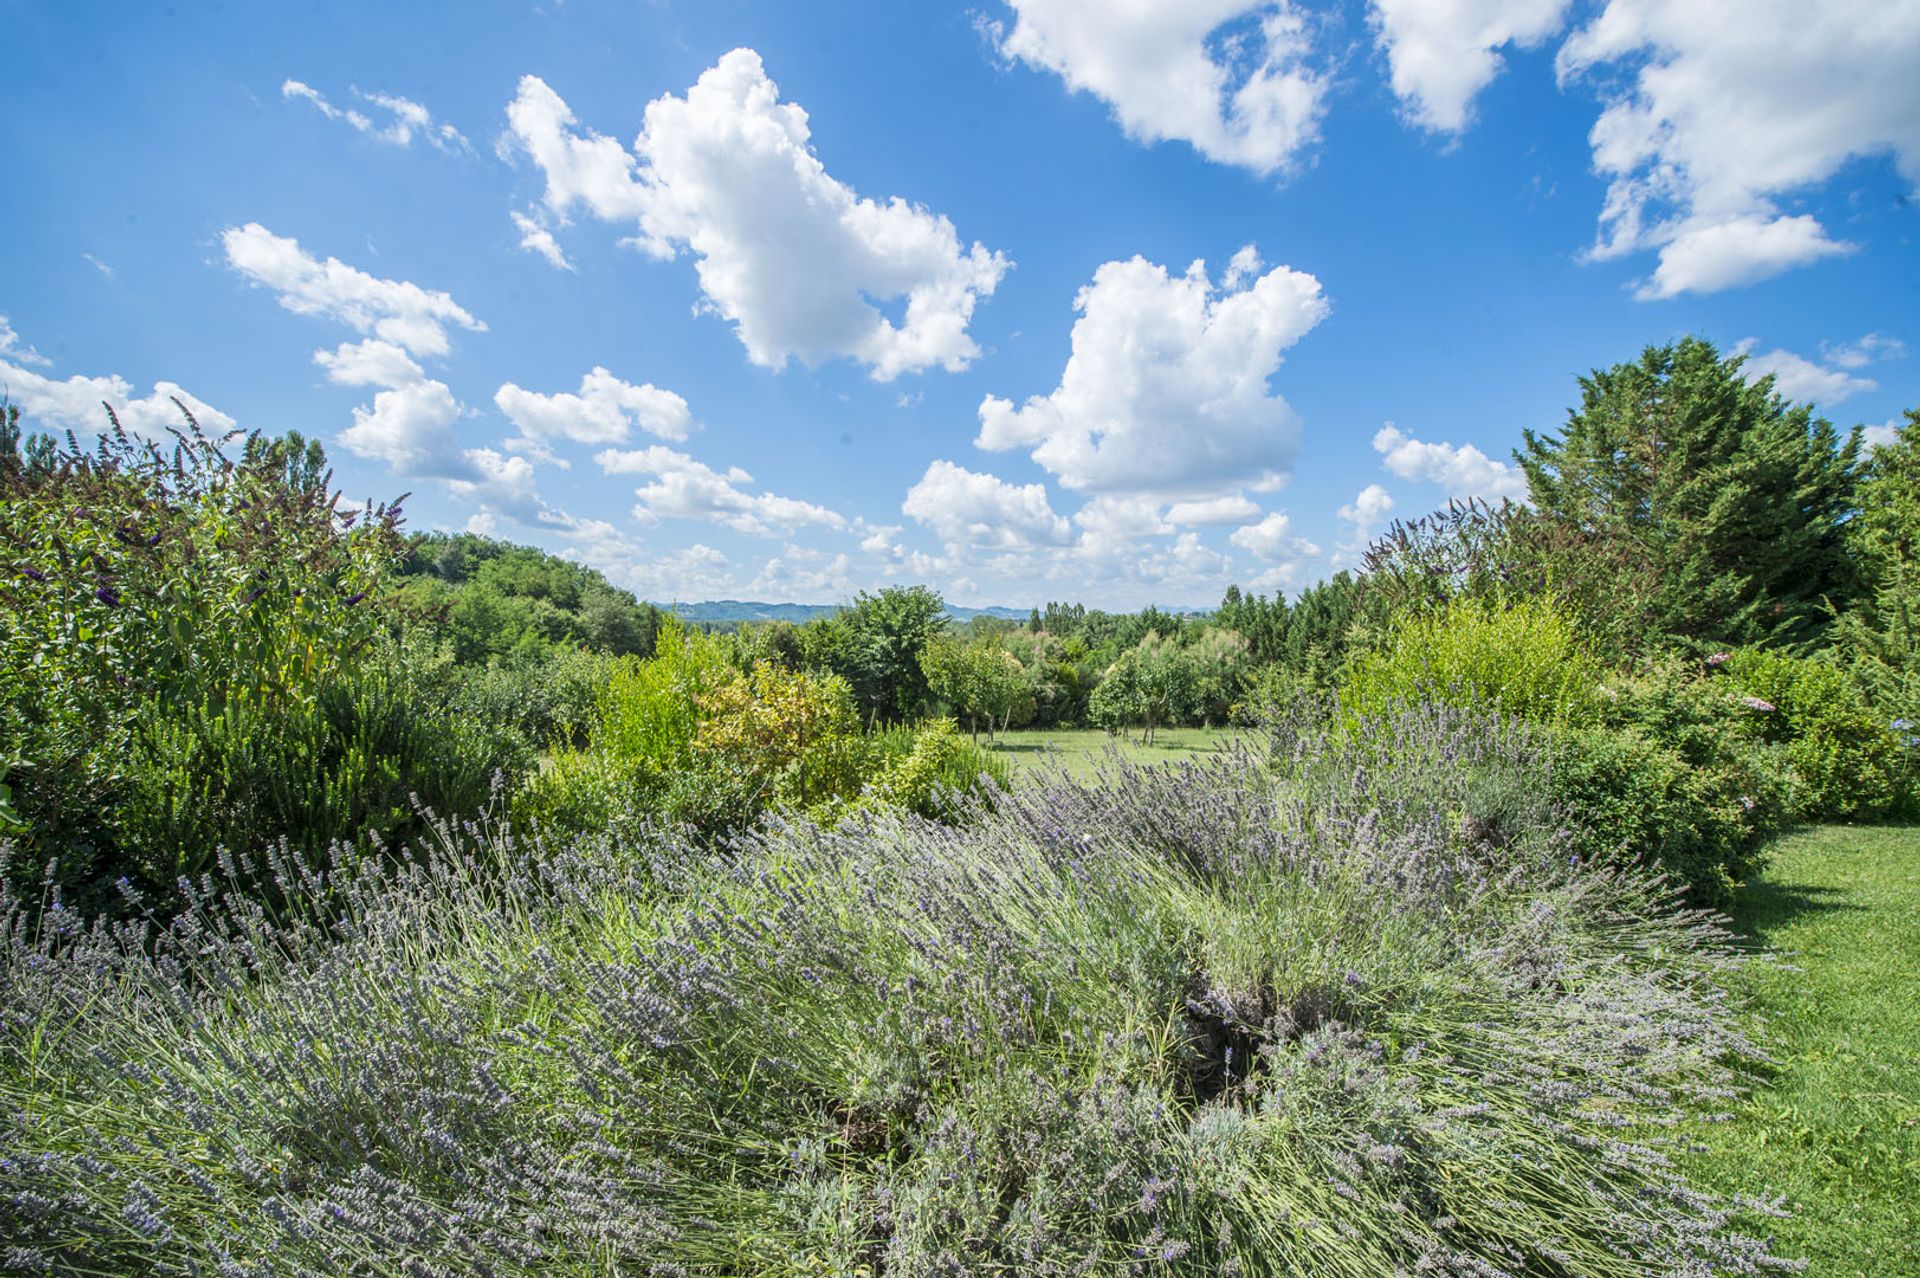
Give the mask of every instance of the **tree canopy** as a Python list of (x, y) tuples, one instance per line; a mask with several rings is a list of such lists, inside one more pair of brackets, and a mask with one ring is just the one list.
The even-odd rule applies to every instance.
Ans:
[(1625, 560), (1644, 584), (1649, 634), (1694, 645), (1771, 642), (1802, 645), (1820, 637), (1835, 605), (1853, 597), (1859, 580), (1846, 548), (1845, 525), (1853, 509), (1858, 436), (1841, 437), (1830, 422), (1778, 395), (1772, 376), (1748, 381), (1740, 354), (1723, 358), (1710, 341), (1689, 337), (1581, 378), (1582, 401), (1558, 436), (1527, 431), (1515, 457), (1525, 473), (1536, 510)]

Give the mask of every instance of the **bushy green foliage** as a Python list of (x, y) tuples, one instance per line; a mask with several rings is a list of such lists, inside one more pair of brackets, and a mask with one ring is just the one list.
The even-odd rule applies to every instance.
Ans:
[(1196, 667), (1178, 641), (1151, 631), (1123, 653), (1104, 671), (1089, 700), (1089, 713), (1096, 723), (1114, 732), (1129, 724), (1140, 724), (1150, 745), (1158, 725), (1178, 722), (1191, 713), (1196, 693)]
[(969, 730), (977, 741), (979, 724), (984, 721), (990, 738), (997, 727), (1004, 727), (1018, 708), (1031, 713), (1034, 698), (1033, 683), (1021, 662), (997, 639), (965, 641), (944, 634), (931, 640), (921, 653), (920, 662), (931, 695), (968, 723)]
[(924, 815), (943, 815), (952, 808), (944, 789), (960, 794), (975, 792), (982, 772), (1005, 786), (1006, 766), (955, 736), (951, 722), (863, 734), (850, 688), (839, 676), (792, 669), (763, 659), (744, 672), (733, 663), (731, 640), (687, 631), (671, 619), (662, 627), (654, 658), (613, 662), (583, 745), (557, 747), (546, 768), (513, 799), (514, 818), (552, 834), (633, 831), (647, 818), (685, 827), (709, 842), (750, 827), (770, 811), (810, 812), (827, 819), (876, 802), (896, 802)]
[[(1597, 863), (1636, 861), (1666, 874), (1688, 890), (1689, 901), (1722, 907), (1759, 866), (1762, 843), (1779, 828), (1783, 795), (1759, 772), (1744, 778), (1728, 770), (1695, 768), (1677, 750), (1634, 730), (1590, 726), (1560, 729), (1552, 736), (1552, 752), (1539, 780), (1566, 821), (1571, 853)], [(1744, 792), (1736, 788), (1743, 779), (1749, 784)]]
[(1859, 686), (1836, 663), (1763, 650), (1740, 650), (1726, 662), (1721, 680), (1747, 699), (1757, 733), (1763, 740), (1779, 743), (1798, 786), (1799, 815), (1810, 820), (1883, 816), (1906, 802), (1906, 751), (1901, 737), (1869, 705)]
[(1398, 617), (1380, 647), (1362, 653), (1350, 663), (1340, 690), (1341, 702), (1351, 716), (1377, 715), (1396, 705), (1431, 700), (1490, 708), (1531, 723), (1590, 723), (1598, 714), (1606, 672), (1584, 649), (1567, 618), (1543, 600), (1523, 600), (1506, 607), (1473, 599), (1458, 599), (1441, 608)]
[[(584, 746), (592, 729), (598, 700), (620, 659), (599, 652), (563, 646), (535, 660), (474, 666), (460, 665), (437, 652), (414, 652), (412, 661), (436, 671), (435, 682), (457, 713), (511, 726), (530, 748), (543, 752), (563, 745)], [(424, 646), (425, 637), (414, 631), (415, 647)]]
[(1848, 527), (1849, 544), (1865, 578), (1868, 590), (1852, 608), (1842, 611), (1835, 624), (1835, 652), (1879, 716), (1886, 721), (1920, 722), (1920, 409), (1909, 410), (1893, 441), (1875, 449), (1865, 464), (1859, 490), (1859, 511)]
[(934, 720), (914, 729), (893, 729), (870, 740), (869, 785), (859, 802), (859, 807), (892, 806), (935, 820), (953, 820), (966, 815), (968, 803), (981, 792), (981, 777), (1003, 792), (1011, 787), (1011, 769), (1004, 757), (983, 750), (960, 735), (950, 720)]
[(852, 604), (835, 615), (809, 622), (799, 630), (798, 640), (805, 666), (838, 676), (847, 682), (863, 721), (893, 724), (915, 721), (926, 711), (933, 697), (920, 656), (947, 627), (944, 601), (938, 593), (921, 585), (909, 588), (892, 587), (873, 594), (861, 592)]
[(1575, 846), (1581, 855), (1599, 859), (1636, 859), (1675, 878), (1698, 903), (1725, 905), (1732, 890), (1759, 870), (1766, 841), (1799, 816), (1798, 786), (1781, 750), (1760, 738), (1757, 715), (1702, 661), (1673, 657), (1646, 664), (1636, 674), (1611, 677), (1605, 686), (1599, 724), (1556, 732), (1552, 765), (1545, 782), (1569, 815)]
[(1547, 601), (1575, 626), (1590, 654), (1609, 663), (1625, 663), (1637, 658), (1656, 636), (1649, 618), (1653, 602), (1638, 551), (1587, 528), (1507, 501), (1497, 506), (1471, 499), (1412, 520), (1396, 521), (1365, 553), (1361, 590), (1371, 611), (1397, 616), (1428, 611), (1465, 598), (1496, 606), (1527, 598)]
[(483, 722), (457, 720), (387, 652), (378, 604), (399, 552), (398, 506), (340, 513), (313, 448), (251, 442), (237, 462), (188, 420), (169, 451), (111, 429), (93, 450), (39, 448), (30, 462), (15, 453), (0, 487), (0, 737), (23, 833), (12, 872), (39, 877), (48, 865), (70, 899), (107, 904), (120, 878), (150, 893), (208, 865), (218, 846), (244, 849), (279, 837), (312, 851), (336, 839), (382, 841), (411, 827), (410, 798), (470, 805), (484, 798), (492, 771), (521, 761)]

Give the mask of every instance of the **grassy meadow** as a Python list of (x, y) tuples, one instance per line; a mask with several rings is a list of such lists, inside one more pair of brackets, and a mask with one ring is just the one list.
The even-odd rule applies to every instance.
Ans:
[(1728, 1192), (1762, 1184), (1785, 1196), (1790, 1215), (1776, 1226), (1782, 1252), (1810, 1260), (1810, 1273), (1841, 1278), (1920, 1274), (1920, 828), (1877, 826), (1827, 826), (1790, 834), (1773, 845), (1767, 870), (1742, 898), (1732, 917), (1740, 935), (1780, 956), (1781, 964), (1751, 968), (1746, 985), (1765, 1021), (1762, 1039), (1772, 1059), (1758, 1087), (1732, 1109), (1732, 1122), (1707, 1128), (1698, 1165), (1704, 1180)]
[(1067, 775), (1082, 779), (1096, 774), (1104, 761), (1115, 758), (1137, 763), (1174, 763), (1214, 755), (1233, 742), (1253, 740), (1255, 734), (1239, 729), (1202, 727), (1158, 728), (1153, 743), (1148, 745), (1139, 731), (1115, 733), (1099, 729), (1022, 729), (1000, 733), (990, 741), (983, 737), (980, 742), (987, 751), (1010, 762), (1016, 776), (1052, 768), (1063, 769)]

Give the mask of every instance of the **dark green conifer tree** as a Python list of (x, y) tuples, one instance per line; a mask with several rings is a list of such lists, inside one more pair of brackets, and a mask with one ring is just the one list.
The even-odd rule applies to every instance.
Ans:
[(1513, 454), (1527, 476), (1531, 502), (1540, 513), (1576, 531), (1641, 577), (1632, 597), (1646, 599), (1648, 641), (1705, 645), (1760, 643), (1802, 645), (1818, 641), (1833, 613), (1856, 595), (1860, 581), (1845, 544), (1845, 526), (1853, 511), (1858, 435), (1840, 436), (1829, 422), (1777, 395), (1771, 376), (1748, 382), (1740, 354), (1723, 358), (1710, 342), (1690, 337), (1581, 379), (1582, 402), (1558, 436), (1524, 432), (1525, 446)]

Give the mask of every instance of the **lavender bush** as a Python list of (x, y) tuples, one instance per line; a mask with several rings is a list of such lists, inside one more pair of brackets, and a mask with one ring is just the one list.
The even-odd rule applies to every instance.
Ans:
[(164, 928), (87, 923), (57, 906), (10, 900), (0, 1009), (0, 1268), (23, 1273), (539, 1275), (1703, 1275), (1791, 1268), (1748, 1232), (1769, 1206), (1715, 1199), (1684, 1181), (1669, 1153), (1734, 1093), (1756, 1052), (1724, 990), (1739, 956), (1710, 916), (1673, 910), (1663, 888), (1636, 872), (1571, 864), (1527, 793), (1487, 796), (1485, 777), (1530, 766), (1524, 735), (1472, 732), (1456, 711), (1383, 727), (1407, 761), (1404, 774), (1338, 768), (1281, 746), (1279, 771), (1246, 753), (1172, 770), (1113, 765), (1094, 785), (1029, 785), (954, 827), (883, 809), (824, 828), (794, 818), (714, 851), (667, 834), (530, 847), (488, 826), (439, 827), (434, 846), (401, 868), (267, 856), (302, 911), (275, 919), (213, 878), (183, 886), (188, 908)]

